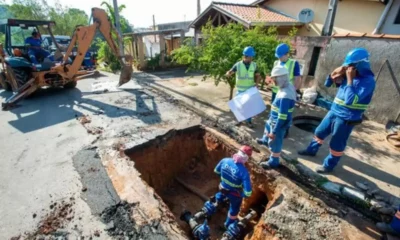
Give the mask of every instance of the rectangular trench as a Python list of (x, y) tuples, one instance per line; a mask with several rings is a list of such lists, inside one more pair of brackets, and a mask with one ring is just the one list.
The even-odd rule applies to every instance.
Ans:
[[(199, 126), (194, 127), (181, 130), (172, 130), (164, 135), (130, 149), (125, 150), (125, 154), (135, 163), (135, 167), (140, 173), (143, 180), (155, 190), (174, 215), (178, 224), (190, 239), (191, 237), (191, 232), (188, 224), (180, 219), (181, 213), (185, 210), (195, 213), (203, 207), (205, 201), (203, 197), (211, 197), (218, 191), (219, 179), (213, 170), (217, 163), (223, 158), (231, 156), (236, 151), (226, 144), (210, 132)], [(253, 233), (253, 229), (264, 212), (269, 199), (271, 199), (273, 193), (266, 188), (264, 193), (257, 188), (253, 193), (252, 197), (244, 201), (242, 205), (240, 215), (243, 216), (248, 213), (250, 208), (256, 211), (258, 216), (251, 222), (242, 237), (248, 239), (259, 239)], [(228, 208), (224, 208), (213, 216), (209, 222), (211, 237), (213, 239), (220, 239), (225, 231), (221, 228), (226, 218)], [(192, 191), (188, 190), (187, 185), (197, 190), (197, 195)]]

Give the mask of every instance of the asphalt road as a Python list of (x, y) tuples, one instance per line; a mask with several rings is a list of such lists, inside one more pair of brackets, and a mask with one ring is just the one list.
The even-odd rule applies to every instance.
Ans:
[[(78, 239), (82, 236), (92, 236), (99, 230), (103, 232), (106, 226), (100, 219), (99, 214), (106, 208), (118, 203), (119, 198), (113, 189), (105, 171), (101, 170), (101, 163), (95, 161), (96, 157), (86, 151), (95, 148), (108, 148), (119, 138), (130, 138), (130, 144), (139, 144), (174, 127), (191, 125), (200, 122), (199, 117), (176, 106), (173, 102), (145, 89), (133, 81), (129, 82), (121, 90), (114, 87), (118, 81), (118, 76), (107, 74), (95, 79), (87, 79), (79, 82), (77, 88), (72, 90), (56, 89), (43, 90), (32, 97), (21, 102), (20, 106), (10, 111), (0, 111), (0, 216), (0, 239), (8, 239), (20, 235), (37, 233), (46, 217), (53, 212), (54, 203), (61, 204), (71, 202), (73, 218), (63, 222), (60, 226), (68, 233), (69, 239)], [(101, 173), (97, 178), (84, 177), (92, 169)], [(84, 125), (77, 119), (84, 115), (88, 115), (91, 122)], [(0, 90), (2, 100), (11, 94)], [(98, 239), (109, 239), (108, 234), (101, 234)], [(90, 188), (95, 195), (86, 193), (86, 188)], [(59, 231), (58, 235), (63, 236), (63, 231)]]

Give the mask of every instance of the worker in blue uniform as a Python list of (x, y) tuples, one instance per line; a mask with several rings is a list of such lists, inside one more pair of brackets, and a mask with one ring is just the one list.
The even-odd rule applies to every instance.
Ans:
[(321, 123), (316, 129), (314, 138), (306, 149), (298, 152), (301, 155), (315, 156), (326, 137), (332, 133), (332, 137), (330, 143), (330, 153), (325, 159), (322, 166), (320, 166), (315, 170), (320, 173), (327, 173), (332, 171), (338, 163), (345, 149), (349, 137), (354, 127), (362, 122), (362, 116), (372, 99), (375, 88), (375, 81), (374, 74), (370, 67), (369, 58), (369, 54), (367, 50), (363, 48), (357, 48), (350, 51), (345, 58), (343, 65), (332, 72), (327, 78), (325, 84), (326, 87), (337, 87), (338, 91), (331, 108)]
[(231, 223), (237, 221), (239, 212), (243, 197), (247, 198), (251, 196), (252, 192), (252, 188), (249, 173), (245, 166), (245, 164), (252, 155), (252, 148), (249, 146), (242, 146), (238, 152), (234, 154), (232, 158), (225, 158), (220, 161), (217, 165), (214, 170), (220, 177), (221, 181), (219, 187), (219, 192), (215, 195), (218, 202), (223, 202), (227, 197), (229, 200), (230, 206), (227, 218), (224, 225), (227, 229)]
[[(226, 77), (231, 77), (236, 72), (236, 82), (237, 94), (240, 94), (253, 87), (258, 85), (260, 77), (260, 74), (257, 68), (256, 64), (253, 60), (256, 54), (254, 48), (249, 46), (244, 49), (243, 54), (243, 59), (240, 61), (234, 64), (234, 66), (226, 73)], [(253, 128), (252, 119), (250, 118), (246, 120), (247, 124), (250, 128)]]
[(278, 65), (272, 69), (271, 76), (276, 86), (280, 87), (275, 99), (271, 106), (270, 118), (266, 123), (263, 138), (256, 141), (260, 144), (268, 145), (271, 153), (268, 161), (261, 163), (261, 166), (266, 169), (273, 168), (279, 166), (279, 159), (283, 144), (284, 135), (290, 127), (292, 122), (292, 114), (294, 109), (296, 98), (296, 90), (292, 83), (290, 83), (289, 74), (288, 70), (284, 66)]
[(89, 70), (93, 69), (93, 65), (91, 57), (92, 56), (90, 52), (88, 51), (87, 51), (84, 58), (83, 63), (82, 65), (86, 67), (85, 68)]
[[(50, 53), (42, 48), (41, 46), (42, 42), (42, 40), (38, 32), (34, 31), (33, 33), (32, 31), (32, 36), (25, 39), (25, 45), (28, 45), (28, 54), (32, 64), (36, 65), (38, 64), (37, 57), (41, 57), (44, 58), (49, 57)], [(55, 60), (50, 58), (51, 62)]]
[(399, 206), (397, 211), (393, 217), (391, 222), (389, 224), (384, 222), (378, 222), (376, 225), (379, 230), (383, 232), (398, 236), (400, 236), (400, 206)]

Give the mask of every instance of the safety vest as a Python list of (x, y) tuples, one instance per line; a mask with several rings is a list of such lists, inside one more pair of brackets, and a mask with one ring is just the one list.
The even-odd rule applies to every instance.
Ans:
[[(295, 60), (290, 59), (289, 58), (285, 64), (285, 66), (288, 70), (289, 74), (289, 79), (292, 84), (294, 84), (294, 72)], [(276, 93), (279, 91), (279, 87), (277, 86), (273, 86), (272, 89), (273, 92)], [(274, 62), (274, 67), (278, 65), (281, 62), (278, 60)]]
[(253, 62), (251, 62), (249, 68), (247, 69), (245, 65), (242, 61), (240, 61), (237, 67), (236, 76), (236, 87), (238, 91), (245, 91), (250, 88), (254, 86), (255, 86), (254, 75), (255, 77), (256, 64)]

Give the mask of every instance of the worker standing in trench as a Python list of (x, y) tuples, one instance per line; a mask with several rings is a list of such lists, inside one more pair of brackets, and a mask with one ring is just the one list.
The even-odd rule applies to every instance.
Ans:
[(338, 163), (343, 154), (349, 137), (354, 127), (362, 122), (362, 115), (367, 108), (373, 96), (375, 88), (375, 81), (374, 74), (371, 69), (369, 61), (369, 54), (367, 50), (363, 48), (357, 48), (350, 51), (345, 58), (343, 65), (335, 69), (327, 78), (325, 84), (326, 87), (337, 87), (338, 91), (330, 110), (315, 131), (315, 137), (306, 149), (298, 152), (299, 155), (315, 156), (327, 136), (332, 134), (330, 145), (330, 153), (325, 159), (322, 166), (317, 167), (316, 171), (319, 173), (327, 173), (332, 171)]
[(225, 158), (220, 161), (217, 165), (214, 170), (220, 177), (221, 181), (219, 187), (219, 192), (215, 195), (217, 202), (222, 202), (225, 198), (229, 199), (230, 206), (229, 210), (228, 215), (224, 224), (227, 229), (231, 223), (237, 221), (239, 212), (243, 197), (247, 198), (251, 196), (252, 192), (252, 188), (249, 173), (245, 166), (245, 164), (252, 155), (252, 148), (248, 146), (242, 146), (238, 152), (234, 154), (232, 158)]
[[(237, 94), (240, 94), (253, 87), (258, 85), (260, 77), (260, 73), (258, 71), (256, 63), (252, 61), (256, 54), (254, 48), (249, 46), (244, 49), (243, 54), (243, 59), (240, 61), (234, 64), (234, 66), (226, 73), (226, 77), (231, 77), (236, 72), (236, 82)], [(252, 123), (252, 117), (246, 120), (247, 124), (250, 128), (254, 127)]]
[(271, 111), (269, 120), (266, 122), (265, 127), (264, 135), (262, 139), (257, 139), (258, 144), (268, 145), (271, 152), (271, 156), (267, 162), (262, 162), (261, 166), (266, 169), (273, 168), (279, 166), (279, 160), (285, 134), (290, 127), (292, 122), (292, 115), (296, 99), (296, 94), (295, 87), (290, 83), (288, 70), (284, 66), (278, 65), (272, 69), (271, 76), (276, 86), (280, 87), (275, 99), (271, 106)]

